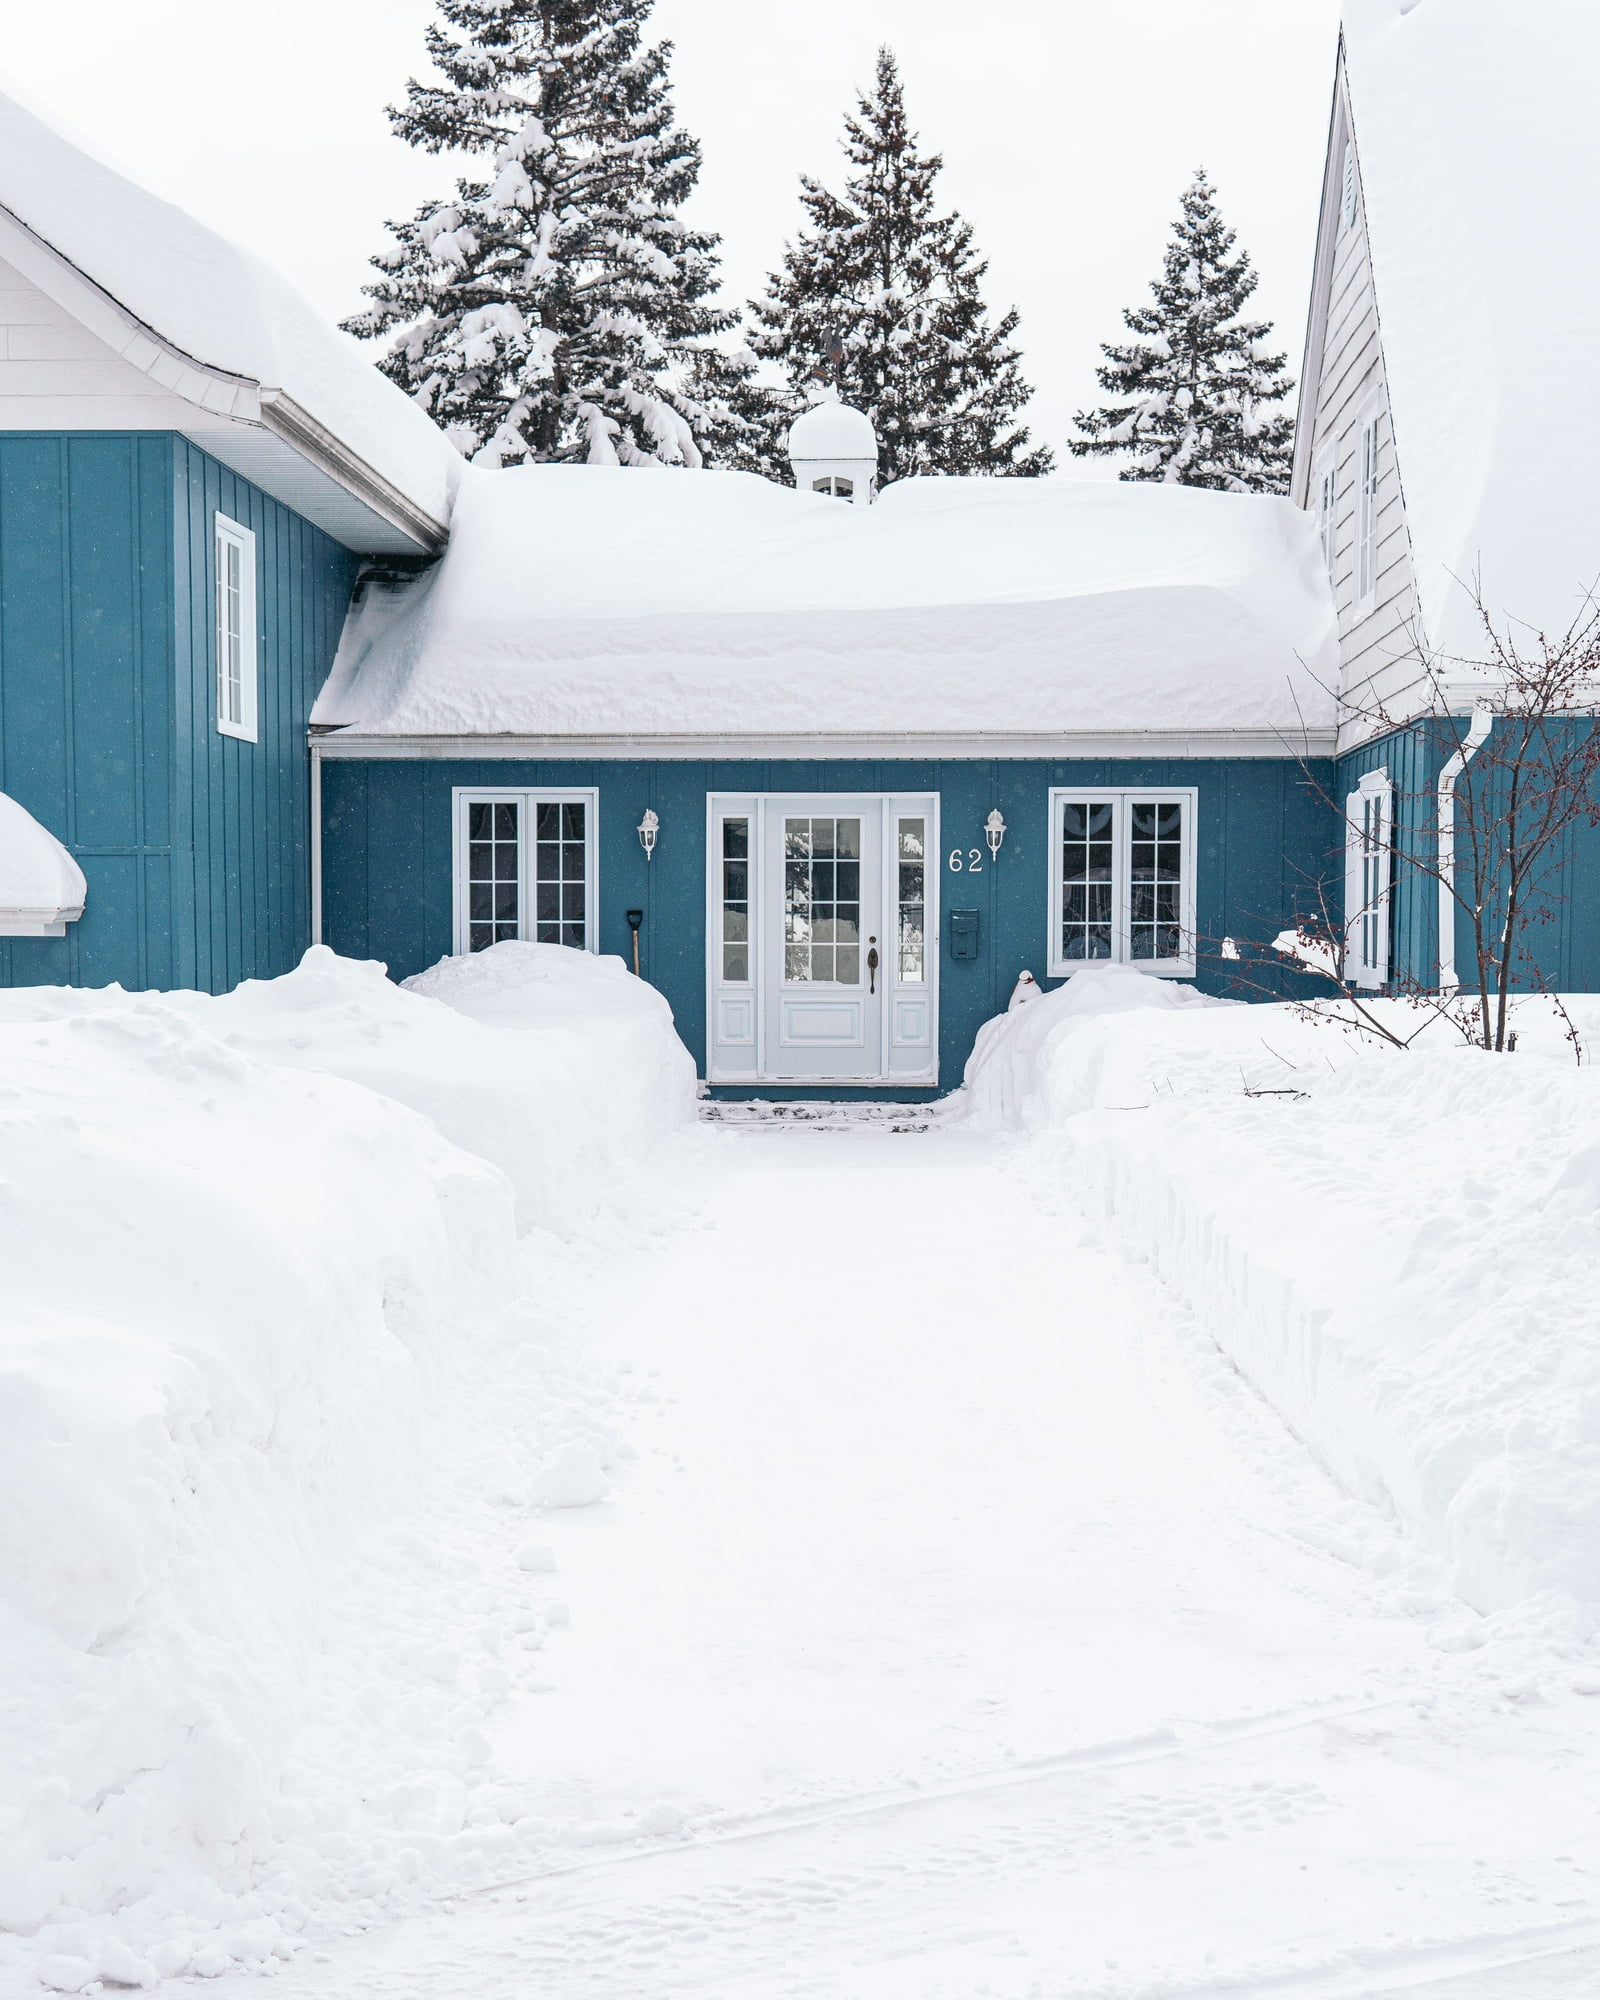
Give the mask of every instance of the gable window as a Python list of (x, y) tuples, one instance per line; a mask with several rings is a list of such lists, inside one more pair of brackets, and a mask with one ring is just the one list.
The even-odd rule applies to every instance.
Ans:
[(216, 718), (219, 733), (254, 743), (258, 734), (256, 575), (256, 538), (252, 531), (218, 512), (214, 518)]
[(1051, 792), (1052, 874), (1050, 897), (1050, 976), (1061, 977), (1097, 961), (1125, 962), (1151, 972), (1187, 977), (1195, 971), (1194, 851), (1197, 794), (1193, 790), (1057, 789)]
[(1331, 454), (1321, 462), (1315, 480), (1319, 538), (1327, 573), (1331, 582), (1334, 578), (1337, 547), (1337, 459)]
[(1341, 191), (1341, 209), (1343, 224), (1346, 230), (1353, 227), (1357, 218), (1358, 198), (1356, 164), (1353, 143), (1347, 139), (1343, 151)]
[(1366, 774), (1346, 801), (1346, 928), (1345, 977), (1357, 988), (1382, 988), (1389, 976), (1393, 835), (1393, 790), (1385, 768)]
[(596, 951), (594, 898), (596, 793), (592, 791), (457, 790), (455, 794), (455, 948), (459, 955), (479, 951), (505, 940), (519, 939)]
[(1379, 418), (1375, 413), (1361, 428), (1358, 440), (1355, 586), (1358, 616), (1372, 610), (1375, 601), (1377, 578), (1379, 456)]

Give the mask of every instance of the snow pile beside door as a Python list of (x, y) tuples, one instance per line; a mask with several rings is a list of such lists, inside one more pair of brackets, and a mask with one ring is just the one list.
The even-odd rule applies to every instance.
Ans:
[[(692, 1108), (692, 1068), (656, 995), (584, 954), (514, 947), (536, 987), (519, 1030), (489, 1026), (322, 952), (294, 974), (220, 999), (34, 989), (0, 996), (0, 1685), (0, 1991), (129, 1985), (286, 1955), (331, 1903), (355, 1920), (408, 1894), (483, 1880), (565, 1834), (493, 1776), (482, 1725), (529, 1673), (559, 1586), (538, 1542), (537, 1509), (604, 1491), (609, 1395), (568, 1355), (544, 1314), (562, 1254), (542, 1231), (519, 1238), (515, 1213), (547, 1201), (564, 1231), (616, 1201), (636, 1227), (649, 1152)], [(503, 956), (459, 982), (504, 991), (520, 981)]]
[[(1520, 1053), (1497, 1057), (1468, 1049), (1442, 1029), (1403, 1052), (1306, 1019), (1287, 1006), (1218, 1006), (1128, 971), (1094, 970), (985, 1027), (968, 1068), (966, 1099), (976, 1120), (1021, 1127), (1032, 1164), (1067, 1176), (1194, 1307), (1222, 1347), (1353, 1494), (1390, 1508), (1415, 1540), (1446, 1559), (1455, 1591), (1483, 1612), (1551, 1591), (1600, 1608), (1600, 1070), (1581, 1068), (1543, 1002), (1525, 1002)], [(1600, 1052), (1600, 1006), (1577, 1005)]]

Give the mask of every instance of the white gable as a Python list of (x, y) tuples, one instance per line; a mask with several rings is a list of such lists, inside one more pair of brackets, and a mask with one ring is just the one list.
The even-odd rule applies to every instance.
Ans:
[(1482, 653), (1468, 592), (1478, 569), (1495, 613), (1564, 630), (1600, 576), (1600, 383), (1593, 365), (1600, 294), (1600, 123), (1594, 112), (1594, 79), (1600, 72), (1600, 8), (1579, 0), (1345, 0), (1345, 41), (1350, 93), (1394, 432), (1425, 636), (1439, 653), (1472, 657)]

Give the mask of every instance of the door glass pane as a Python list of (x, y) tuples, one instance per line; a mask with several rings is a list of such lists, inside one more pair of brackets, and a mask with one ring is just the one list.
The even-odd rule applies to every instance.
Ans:
[(1177, 959), (1183, 957), (1182, 912), (1183, 805), (1176, 802), (1135, 802), (1130, 803), (1130, 956), (1135, 962)]
[(582, 949), (587, 947), (586, 830), (587, 806), (582, 802), (538, 801), (536, 806), (535, 879), (535, 940)]
[(726, 982), (746, 982), (750, 979), (749, 896), (749, 819), (742, 816), (725, 818), (722, 823), (722, 975)]
[(1112, 921), (1114, 802), (1108, 801), (1067, 801), (1063, 807), (1061, 860), (1062, 878), (1062, 958), (1067, 962), (1110, 959), (1113, 947)]
[(901, 982), (923, 982), (925, 975), (926, 868), (924, 818), (899, 818), (897, 833), (898, 972)]
[(467, 807), (467, 833), (468, 944), (474, 952), (520, 935), (520, 806), (513, 802), (469, 801)]
[(860, 983), (861, 861), (861, 819), (856, 817), (811, 816), (784, 819), (784, 906), (785, 980), (792, 982), (827, 982), (855, 985)]

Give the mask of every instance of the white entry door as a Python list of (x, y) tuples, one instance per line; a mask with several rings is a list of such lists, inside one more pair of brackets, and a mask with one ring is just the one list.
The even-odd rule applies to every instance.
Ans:
[(936, 1080), (934, 870), (927, 864), (936, 837), (934, 800), (865, 795), (715, 797), (710, 801), (708, 1077), (715, 1081), (811, 1083), (927, 1082)]
[(766, 1020), (769, 1063), (780, 1076), (799, 1078), (876, 1077), (882, 1073), (884, 970), (881, 802), (838, 798), (813, 801), (769, 801), (762, 905), (778, 919), (764, 924)]

